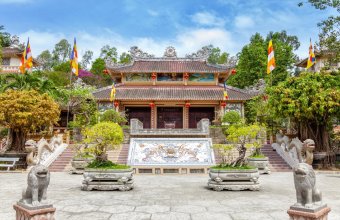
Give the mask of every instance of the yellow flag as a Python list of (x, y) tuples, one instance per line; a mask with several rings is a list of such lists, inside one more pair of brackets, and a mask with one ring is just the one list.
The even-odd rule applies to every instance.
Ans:
[(276, 66), (275, 61), (274, 50), (272, 42), (272, 40), (269, 41), (268, 50), (268, 57), (267, 70), (267, 74), (269, 74), (274, 70)]

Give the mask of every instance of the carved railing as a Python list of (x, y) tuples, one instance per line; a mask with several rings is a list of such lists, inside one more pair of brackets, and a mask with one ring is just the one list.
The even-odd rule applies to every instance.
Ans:
[(131, 119), (130, 122), (130, 135), (135, 136), (148, 136), (146, 135), (155, 136), (209, 136), (209, 126), (210, 124), (209, 119), (203, 119), (197, 123), (197, 129), (169, 129), (165, 128), (157, 129), (143, 129), (143, 123), (137, 119)]
[(295, 167), (299, 162), (297, 155), (296, 148), (292, 148), (289, 152), (284, 144), (273, 143), (272, 146), (276, 151), (283, 159), (291, 168)]

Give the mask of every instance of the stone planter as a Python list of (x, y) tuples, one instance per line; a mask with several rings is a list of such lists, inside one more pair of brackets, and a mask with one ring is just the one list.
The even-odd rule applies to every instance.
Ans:
[(94, 159), (90, 158), (92, 159), (86, 158), (73, 158), (71, 162), (72, 167), (71, 174), (83, 174), (85, 169), (89, 163)]
[(269, 163), (268, 157), (260, 158), (255, 158), (247, 157), (248, 165), (258, 168), (259, 173), (262, 174), (270, 174)]
[(86, 191), (95, 190), (116, 190), (125, 191), (133, 189), (133, 172), (132, 168), (128, 169), (110, 169), (106, 170), (100, 169), (90, 169), (86, 168), (84, 174), (83, 173), (84, 178), (81, 189)]
[(225, 189), (228, 190), (237, 191), (246, 190), (257, 191), (260, 189), (260, 185), (258, 181), (259, 176), (259, 172), (258, 169), (240, 170), (237, 169), (233, 170), (210, 169), (209, 174), (210, 178), (208, 182), (208, 187), (211, 188), (216, 191), (221, 191)]

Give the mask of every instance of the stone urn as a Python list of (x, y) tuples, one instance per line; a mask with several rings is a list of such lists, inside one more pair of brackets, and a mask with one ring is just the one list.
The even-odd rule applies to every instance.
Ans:
[(216, 191), (228, 190), (235, 191), (247, 190), (256, 191), (260, 190), (260, 185), (258, 181), (259, 177), (259, 172), (257, 168), (251, 169), (217, 169), (211, 168), (209, 172), (210, 178), (208, 182), (208, 187)]
[(89, 163), (94, 159), (92, 158), (82, 158), (78, 157), (80, 158), (73, 158), (71, 162), (72, 167), (71, 172), (71, 174), (83, 174), (85, 169)]
[(123, 169), (99, 169), (85, 168), (84, 175), (83, 173), (84, 178), (81, 189), (85, 191), (96, 190), (104, 191), (109, 190), (114, 190), (127, 191), (133, 189), (133, 168)]
[(258, 168), (259, 173), (262, 174), (270, 174), (269, 163), (268, 157), (259, 158), (249, 157), (247, 158), (248, 164), (249, 165)]

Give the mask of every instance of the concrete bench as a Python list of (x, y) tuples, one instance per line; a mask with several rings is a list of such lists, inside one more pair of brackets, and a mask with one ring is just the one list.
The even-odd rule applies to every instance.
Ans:
[(0, 157), (0, 168), (3, 167), (7, 167), (7, 171), (8, 171), (15, 166), (16, 162), (19, 161), (19, 158), (14, 158)]

